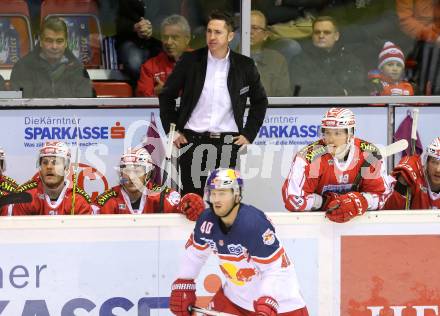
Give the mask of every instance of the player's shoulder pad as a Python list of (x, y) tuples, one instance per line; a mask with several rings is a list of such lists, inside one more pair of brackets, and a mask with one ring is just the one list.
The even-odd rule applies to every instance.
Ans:
[(75, 188), (75, 193), (77, 193), (83, 197), (88, 203), (91, 203), (91, 199), (90, 197), (81, 187), (77, 186)]
[(4, 182), (3, 180), (0, 184), (0, 189), (1, 191), (12, 192), (16, 192), (18, 188), (18, 184), (13, 179), (6, 176), (4, 176)]
[(164, 191), (164, 193), (169, 193), (171, 190), (172, 189), (166, 186), (161, 186), (155, 183), (153, 183), (151, 187), (150, 191), (155, 192), (159, 192)]
[(97, 204), (102, 207), (103, 206), (104, 206), (107, 201), (114, 197), (117, 197), (118, 193), (112, 188), (108, 190), (99, 195), (96, 199)]
[(17, 190), (19, 192), (23, 192), (36, 188), (38, 185), (37, 181), (33, 179), (32, 179), (19, 186)]
[(369, 142), (359, 139), (359, 147), (362, 152), (366, 152), (371, 153), (375, 155), (380, 155), (380, 152), (377, 146)]
[(309, 163), (311, 163), (318, 158), (327, 153), (327, 151), (326, 147), (322, 144), (320, 140), (318, 140), (303, 148), (298, 152), (298, 155), (302, 157)]
[(19, 186), (17, 182), (13, 179), (9, 177), (4, 175), (5, 176), (3, 176), (6, 181), (14, 185), (16, 186), (14, 187), (18, 187)]

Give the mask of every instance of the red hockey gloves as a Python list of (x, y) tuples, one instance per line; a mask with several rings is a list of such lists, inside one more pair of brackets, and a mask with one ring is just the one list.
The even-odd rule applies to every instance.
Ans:
[(365, 213), (368, 207), (368, 202), (362, 194), (358, 192), (350, 192), (336, 198), (327, 205), (326, 215), (331, 221), (339, 223), (344, 223), (357, 216), (361, 215)]
[(325, 192), (323, 195), (323, 202), (321, 208), (322, 211), (327, 211), (329, 203), (330, 203), (339, 197), (340, 196), (336, 193), (332, 192)]
[(188, 310), (189, 306), (195, 305), (196, 299), (195, 290), (196, 292), (196, 286), (193, 279), (177, 279), (172, 285), (171, 289), (172, 289), (170, 300), (169, 304), (171, 312), (176, 315), (183, 316), (189, 316), (192, 314)]
[(278, 304), (276, 300), (269, 296), (262, 296), (256, 301), (254, 301), (254, 306), (255, 314), (258, 316), (277, 316)]
[(409, 156), (402, 159), (397, 166), (393, 170), (392, 174), (397, 180), (401, 176), (408, 186), (412, 187), (416, 184), (418, 179), (417, 171), (422, 169), (419, 162), (419, 156)]
[(198, 194), (192, 193), (187, 193), (187, 194), (183, 196), (178, 206), (178, 211), (181, 213), (186, 215), (187, 219), (191, 220), (192, 221), (196, 221), (200, 214), (204, 211), (205, 207), (204, 201), (203, 200)]

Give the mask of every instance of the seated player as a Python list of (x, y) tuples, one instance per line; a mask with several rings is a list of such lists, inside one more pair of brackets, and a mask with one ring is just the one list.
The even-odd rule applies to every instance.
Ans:
[[(5, 151), (0, 146), (0, 197), (16, 191), (18, 187), (18, 184), (11, 178), (5, 175), (4, 173), (6, 169)], [(4, 207), (0, 207), (0, 216), (4, 216), (8, 215), (8, 207), (6, 206), (2, 206)]]
[(322, 119), (322, 139), (300, 150), (295, 157), (289, 174), (282, 188), (282, 194), (285, 206), (290, 211), (312, 211), (319, 210), (326, 211), (329, 219), (335, 222), (345, 222), (356, 216), (364, 214), (368, 210), (376, 210), (382, 207), (390, 190), (390, 181), (386, 172), (386, 166), (377, 149), (374, 145), (358, 138), (354, 137), (355, 117), (351, 110), (344, 108), (330, 108)]
[(397, 166), (393, 169), (392, 176), (397, 180), (394, 184), (394, 191), (385, 203), (384, 209), (396, 209), (401, 210), (406, 208), (407, 196), (407, 188), (410, 188), (410, 199), (408, 195), (408, 209), (440, 209), (440, 137), (436, 137), (426, 149), (425, 153), (421, 157), (417, 155), (403, 157)]
[(39, 174), (18, 188), (18, 192), (28, 192), (32, 197), (32, 202), (15, 204), (12, 209), (13, 215), (66, 215), (91, 214), (90, 198), (84, 190), (76, 185), (73, 192), (70, 182), (67, 178), (69, 172), (71, 155), (69, 147), (65, 143), (58, 141), (50, 141), (45, 143), (39, 151), (37, 163), (39, 170)]
[(99, 208), (99, 214), (135, 214), (158, 213), (181, 213), (185, 214), (187, 218), (194, 221), (205, 208), (203, 200), (198, 194), (187, 194), (182, 199), (178, 192), (169, 188), (159, 186), (153, 183), (152, 173), (154, 169), (152, 158), (145, 148), (140, 147), (138, 148), (130, 149), (120, 157), (119, 172), (120, 184), (103, 193), (97, 197), (95, 203)]
[(243, 182), (238, 172), (232, 169), (220, 169), (216, 170), (208, 177), (205, 188), (205, 197), (211, 206), (201, 214), (196, 223), (194, 230), (186, 244), (184, 256), (176, 279), (172, 285), (172, 290), (170, 300), (170, 309), (175, 315), (184, 316), (190, 316), (189, 307), (194, 305), (196, 301), (196, 288), (195, 279), (211, 253), (215, 254), (219, 259), (220, 270), (225, 274), (225, 283), (214, 296), (209, 305), (215, 311), (247, 316), (255, 315), (264, 316), (284, 315), (289, 316), (307, 316), (308, 312), (299, 288), (295, 270), (284, 248), (280, 243), (275, 233), (275, 229), (269, 220), (263, 212), (252, 206), (241, 203), (242, 196)]

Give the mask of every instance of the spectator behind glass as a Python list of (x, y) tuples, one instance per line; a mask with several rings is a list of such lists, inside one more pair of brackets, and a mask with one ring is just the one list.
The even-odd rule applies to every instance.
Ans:
[(400, 22), (400, 25), (403, 31), (412, 38), (428, 42), (435, 42), (440, 45), (440, 4), (438, 1), (426, 0), (396, 0), (396, 7)]
[[(275, 24), (282, 23), (290, 23), (295, 26), (299, 20), (309, 19), (319, 15), (319, 13), (328, 0), (255, 0), (251, 1), (253, 11), (254, 10), (261, 11), (265, 16), (269, 28)], [(271, 40), (266, 43), (266, 47), (276, 50), (282, 54), (289, 64), (293, 58), (301, 52), (301, 46), (297, 41), (302, 41), (303, 37), (283, 37)], [(311, 28), (307, 27), (301, 29), (303, 32)], [(301, 25), (305, 21), (299, 22)]]
[(264, 15), (261, 11), (253, 10), (255, 11), (251, 11), (251, 34), (250, 38), (251, 42), (251, 57), (254, 61), (260, 74), (261, 80), (268, 96), (292, 96), (290, 85), (287, 63), (284, 57), (277, 51), (264, 47), (269, 35), (267, 29), (266, 19)]
[(163, 50), (159, 55), (148, 60), (141, 66), (141, 72), (136, 91), (136, 95), (139, 96), (151, 97), (156, 96), (160, 93), (165, 82), (169, 75), (172, 71), (176, 62), (180, 57), (183, 52), (187, 50), (191, 37), (190, 27), (187, 20), (183, 16), (177, 15), (173, 15), (164, 19), (161, 26), (161, 37)]
[(345, 49), (339, 42), (341, 36), (335, 21), (333, 18), (327, 16), (317, 17), (313, 24), (312, 43), (304, 44), (302, 53), (292, 60), (290, 68), (290, 78), (295, 96), (335, 96), (358, 95), (365, 94), (364, 81), (365, 72), (361, 62), (350, 52)]
[(369, 70), (377, 67), (377, 53), (382, 47), (387, 40), (391, 39), (401, 47), (407, 49), (411, 45), (399, 28), (399, 24), (395, 7), (395, 1), (373, 0), (332, 0), (321, 13), (321, 15), (332, 16), (338, 23), (338, 27), (341, 34), (343, 34), (343, 45), (355, 55), (363, 64), (364, 68)]
[(440, 74), (438, 70), (440, 66), (438, 59), (440, 52), (440, 2), (429, 0), (396, 0), (396, 7), (400, 22), (401, 29), (411, 38), (414, 40), (414, 47), (408, 58), (408, 65), (411, 65), (408, 70), (408, 77), (411, 82), (415, 82), (418, 89), (417, 94), (436, 95), (440, 95)]
[(61, 19), (57, 17), (50, 17), (43, 22), (41, 28), (39, 45), (31, 52), (19, 60), (13, 67), (11, 74), (11, 86), (14, 91), (23, 90), (23, 98), (49, 98), (92, 97), (93, 94), (91, 82), (87, 72), (79, 61), (67, 47), (67, 28), (65, 22)]
[(379, 55), (379, 59), (378, 70), (370, 71), (368, 76), (372, 84), (372, 88), (371, 95), (382, 95), (405, 96), (414, 95), (414, 91), (412, 85), (404, 79), (403, 81), (403, 76), (405, 67), (404, 62), (404, 55), (400, 48), (391, 42), (386, 42), (383, 47)]
[(164, 1), (156, 0), (119, 0), (119, 8), (116, 23), (117, 40), (116, 45), (118, 57), (118, 62), (123, 65), (123, 70), (130, 78), (134, 86), (139, 78), (141, 65), (148, 59), (157, 55), (161, 50), (161, 42), (157, 39), (160, 23), (167, 16), (180, 13), (181, 5), (181, 0), (168, 0)]

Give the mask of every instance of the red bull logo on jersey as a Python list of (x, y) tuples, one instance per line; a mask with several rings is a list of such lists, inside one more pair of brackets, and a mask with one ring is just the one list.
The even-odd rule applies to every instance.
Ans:
[(268, 229), (263, 233), (262, 237), (263, 239), (263, 243), (267, 245), (270, 245), (274, 244), (276, 237), (275, 239), (275, 234), (273, 230), (269, 229)]
[(257, 275), (257, 270), (254, 268), (239, 268), (233, 264), (228, 262), (220, 264), (220, 269), (227, 279), (231, 281), (234, 285), (242, 286), (249, 282), (251, 282), (253, 278)]

